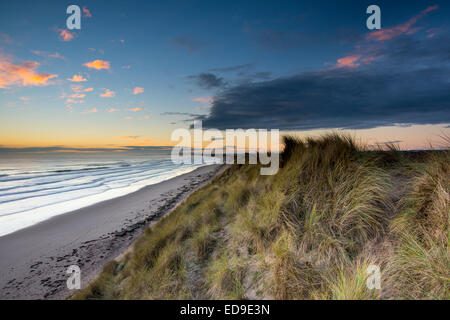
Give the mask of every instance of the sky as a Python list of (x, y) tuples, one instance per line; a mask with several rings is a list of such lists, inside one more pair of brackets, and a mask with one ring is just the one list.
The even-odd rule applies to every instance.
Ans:
[[(449, 33), (450, 3), (446, 1), (177, 1), (17, 1), (0, 2), (0, 148), (120, 148), (124, 146), (169, 146), (177, 143), (169, 138), (176, 128), (189, 128), (194, 120), (202, 120), (204, 128), (230, 129), (265, 128), (306, 136), (338, 131), (350, 133), (366, 144), (395, 142), (405, 149), (417, 149), (440, 144), (442, 135), (450, 135), (450, 42)], [(66, 7), (73, 4), (82, 8), (81, 30), (68, 30)], [(366, 8), (374, 3), (381, 8), (381, 30), (368, 30)]]

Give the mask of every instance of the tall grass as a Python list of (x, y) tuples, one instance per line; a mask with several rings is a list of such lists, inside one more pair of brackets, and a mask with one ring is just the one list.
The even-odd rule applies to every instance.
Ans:
[[(139, 238), (130, 254), (124, 260), (110, 264), (89, 287), (77, 293), (73, 298), (92, 299), (171, 299), (175, 298), (234, 299), (338, 299), (449, 298), (449, 257), (448, 244), (450, 164), (448, 151), (432, 152), (420, 157), (404, 153), (394, 146), (370, 151), (364, 146), (358, 146), (350, 136), (330, 134), (317, 138), (284, 137), (284, 150), (280, 156), (282, 167), (275, 176), (259, 176), (260, 165), (233, 165), (207, 186), (197, 191), (173, 212)], [(366, 284), (369, 265), (378, 265), (382, 270), (381, 290), (369, 289)]]
[(447, 151), (431, 153), (427, 162), (417, 173), (412, 183), (412, 190), (404, 200), (401, 213), (392, 224), (392, 231), (397, 235), (398, 243), (395, 254), (392, 260), (391, 279), (395, 294), (400, 297), (415, 299), (450, 299), (450, 261), (449, 238), (450, 200), (450, 155)]

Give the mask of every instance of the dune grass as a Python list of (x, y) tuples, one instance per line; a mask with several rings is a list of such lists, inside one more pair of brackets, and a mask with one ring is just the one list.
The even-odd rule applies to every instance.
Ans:
[[(424, 153), (419, 156), (399, 151), (394, 145), (386, 149), (370, 150), (356, 144), (351, 137), (335, 134), (330, 134), (317, 138), (300, 139), (294, 136), (284, 136), (284, 149), (280, 157), (281, 168), (275, 176), (259, 176), (260, 165), (232, 165), (209, 184), (193, 194), (181, 205), (138, 239), (131, 253), (118, 262), (111, 262), (93, 283), (71, 297), (77, 299), (182, 299), (186, 298), (223, 299), (449, 299), (450, 266), (448, 244), (450, 173), (449, 151), (436, 151)], [(368, 288), (366, 284), (369, 275), (367, 271), (372, 264), (381, 268), (381, 290)]]

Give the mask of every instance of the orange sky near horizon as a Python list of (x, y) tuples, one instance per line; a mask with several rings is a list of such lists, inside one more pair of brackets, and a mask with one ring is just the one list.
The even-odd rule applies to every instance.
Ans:
[[(69, 148), (104, 148), (106, 149), (127, 146), (173, 146), (179, 143), (170, 139), (172, 130), (168, 128), (160, 128), (159, 131), (148, 129), (144, 131), (138, 130), (132, 131), (135, 133), (139, 131), (139, 134), (131, 135), (126, 135), (114, 134), (109, 131), (99, 131), (95, 132), (79, 130), (72, 131), (68, 130), (59, 131), (55, 135), (55, 131), (50, 129), (47, 130), (40, 128), (38, 133), (36, 128), (27, 128), (30, 130), (22, 130), (19, 132), (6, 132), (4, 128), (0, 128), (0, 146), (8, 148), (43, 147), (59, 146)], [(371, 146), (388, 142), (394, 142), (399, 145), (401, 149), (405, 150), (414, 149), (427, 149), (431, 147), (438, 148), (447, 147), (442, 136), (450, 136), (450, 130), (447, 125), (414, 125), (409, 127), (395, 126), (356, 130), (321, 130), (299, 131), (288, 132), (284, 131), (280, 132), (280, 137), (284, 134), (294, 134), (301, 137), (306, 137), (311, 136), (315, 137), (332, 132), (336, 132), (348, 134), (355, 138), (358, 143)]]

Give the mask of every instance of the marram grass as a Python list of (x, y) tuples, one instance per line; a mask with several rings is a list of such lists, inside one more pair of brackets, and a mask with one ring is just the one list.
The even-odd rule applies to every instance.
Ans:
[[(146, 232), (136, 242), (132, 251), (119, 261), (109, 263), (95, 281), (71, 297), (75, 299), (344, 299), (449, 299), (450, 263), (449, 255), (450, 179), (450, 157), (448, 151), (433, 151), (415, 154), (400, 151), (394, 145), (384, 150), (369, 150), (356, 144), (351, 137), (332, 134), (316, 138), (301, 139), (294, 136), (285, 136), (280, 171), (275, 176), (259, 176), (259, 165), (233, 165), (207, 185), (190, 196), (184, 203)], [(367, 271), (370, 265), (379, 266), (381, 271), (381, 289), (369, 289), (367, 282), (369, 275)]]

